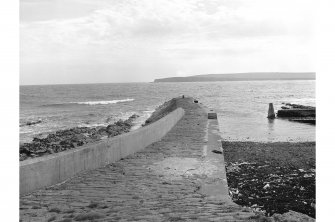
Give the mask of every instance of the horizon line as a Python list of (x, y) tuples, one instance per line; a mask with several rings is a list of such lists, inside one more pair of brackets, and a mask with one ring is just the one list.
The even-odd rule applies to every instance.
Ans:
[(98, 82), (80, 83), (51, 83), (33, 84), (19, 84), (19, 86), (29, 86), (54, 85), (76, 85), (95, 84), (116, 84), (135, 83), (153, 83), (155, 79), (174, 78), (192, 77), (200, 75), (217, 75), (234, 74), (238, 74), (257, 73), (315, 73), (316, 75), (316, 71), (309, 71), (283, 72), (277, 71), (271, 72), (263, 71), (259, 72), (255, 71), (256, 72), (245, 72), (227, 73), (213, 73), (199, 74), (184, 76), (163, 77), (158, 77), (151, 81), (147, 81), (139, 82), (141, 81), (133, 82)]

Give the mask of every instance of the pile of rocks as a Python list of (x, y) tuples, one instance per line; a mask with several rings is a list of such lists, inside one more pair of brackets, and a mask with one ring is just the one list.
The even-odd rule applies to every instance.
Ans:
[(270, 216), (276, 213), (282, 214), (290, 210), (297, 211), (315, 218), (315, 169), (313, 168), (306, 170), (288, 166), (276, 166), (265, 160), (263, 163), (258, 162), (258, 163), (241, 162), (229, 163), (226, 167), (230, 195), (235, 203), (244, 206), (248, 206), (253, 208), (257, 211), (261, 211), (265, 213), (265, 215)]
[(45, 155), (59, 152), (77, 147), (89, 143), (101, 140), (102, 139), (119, 135), (123, 133), (128, 133), (133, 125), (133, 121), (139, 116), (135, 114), (124, 120), (120, 120), (116, 122), (105, 127), (104, 126), (94, 127), (76, 127), (69, 129), (64, 130), (60, 130), (50, 134), (45, 138), (35, 138), (29, 143), (25, 143), (20, 145), (20, 161), (27, 159)]
[(174, 98), (170, 100), (161, 105), (157, 108), (155, 110), (152, 114), (145, 122), (142, 126), (145, 126), (150, 124), (160, 119), (176, 109), (177, 109), (177, 103), (176, 105), (177, 99), (178, 98)]
[(307, 106), (296, 104), (286, 103), (282, 103), (286, 106), (282, 106), (280, 111), (279, 109), (276, 117), (289, 119), (291, 121), (300, 122), (305, 123), (316, 124), (316, 108), (311, 106)]

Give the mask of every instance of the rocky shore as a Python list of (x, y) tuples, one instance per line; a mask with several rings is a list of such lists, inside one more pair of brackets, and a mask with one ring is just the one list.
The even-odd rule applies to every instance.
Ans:
[[(95, 142), (103, 139), (108, 138), (129, 132), (132, 126), (134, 125), (133, 122), (139, 116), (135, 114), (124, 120), (120, 120), (116, 122), (105, 127), (104, 126), (94, 127), (76, 127), (64, 130), (60, 130), (55, 132), (48, 135), (44, 138), (39, 138), (35, 137), (30, 143), (26, 143), (20, 144), (20, 161), (59, 152), (85, 145), (85, 144)], [(177, 108), (176, 102), (178, 98), (174, 98), (170, 100), (159, 106), (145, 122), (142, 126), (145, 126), (154, 122), (158, 120), (173, 111)]]
[[(200, 192), (202, 184), (198, 182), (202, 177), (195, 173), (185, 174), (184, 170), (188, 171), (183, 160), (179, 161), (183, 175), (180, 179), (174, 180), (160, 171), (152, 170), (165, 164), (166, 159), (173, 159), (177, 157), (181, 159), (200, 158), (203, 154), (203, 147), (207, 144), (205, 128), (208, 120), (207, 113), (190, 98), (183, 100), (173, 99), (160, 106), (156, 110), (144, 125), (150, 124), (174, 110), (177, 106), (181, 107), (186, 111), (185, 115), (169, 133), (161, 140), (149, 146), (143, 151), (127, 157), (105, 167), (83, 173), (59, 185), (20, 197), (20, 221), (70, 221), (93, 220), (112, 221), (116, 220), (139, 221), (265, 221), (314, 221), (315, 213), (315, 142), (303, 143), (266, 143), (244, 142), (222, 142), (226, 167), (229, 192), (232, 200), (239, 205), (233, 205), (210, 199)], [(123, 131), (124, 123), (119, 121), (110, 127), (110, 132)], [(91, 135), (97, 135), (99, 130), (95, 129)], [(168, 171), (177, 166), (163, 168)], [(104, 133), (105, 137), (113, 134)], [(105, 132), (109, 131), (106, 126)]]
[(116, 122), (105, 127), (104, 126), (94, 127), (76, 127), (64, 130), (60, 130), (55, 132), (48, 135), (44, 138), (39, 138), (35, 137), (30, 143), (25, 143), (21, 144), (19, 149), (20, 157), (20, 161), (27, 160), (25, 159), (32, 158), (42, 156), (63, 151), (81, 146), (85, 144), (95, 142), (105, 138), (116, 136), (121, 134), (129, 132), (133, 125), (133, 121), (139, 116), (135, 114), (124, 120), (120, 120)]
[(315, 142), (297, 143), (280, 142), (272, 143), (240, 142), (232, 142), (222, 141), (223, 145), (229, 189), (230, 194), (234, 202), (240, 205), (253, 208), (257, 211), (265, 212), (263, 213), (268, 216), (286, 213), (290, 211), (298, 212), (309, 216), (315, 219)]
[(296, 104), (287, 103), (283, 103), (284, 107), (283, 105), (279, 111), (278, 109), (277, 116), (279, 118), (284, 118), (289, 120), (290, 121), (305, 123), (307, 123), (315, 125), (316, 123), (316, 108), (312, 106), (307, 106)]
[(286, 103), (281, 103), (285, 105), (280, 108), (285, 109), (306, 109), (315, 110), (315, 107), (311, 106), (307, 106), (298, 104)]
[(148, 125), (156, 121), (173, 111), (177, 108), (177, 104), (176, 103), (178, 98), (174, 98), (164, 103), (157, 108), (155, 110), (152, 114), (145, 122), (143, 125), (144, 126)]

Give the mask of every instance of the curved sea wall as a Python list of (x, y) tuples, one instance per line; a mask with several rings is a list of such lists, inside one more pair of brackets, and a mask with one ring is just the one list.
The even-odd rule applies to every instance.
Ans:
[(98, 168), (117, 161), (127, 156), (143, 149), (149, 145), (160, 140), (182, 117), (184, 115), (184, 111), (181, 107), (172, 112), (157, 121), (150, 124), (137, 130), (124, 134), (96, 143), (88, 144), (80, 148), (66, 151), (42, 157), (27, 160), (20, 162), (20, 195), (26, 194), (38, 189), (59, 183), (69, 178), (82, 171)]

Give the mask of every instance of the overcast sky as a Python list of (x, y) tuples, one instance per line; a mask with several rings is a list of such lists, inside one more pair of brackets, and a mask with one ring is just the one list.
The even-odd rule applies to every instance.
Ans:
[(314, 71), (313, 57), (314, 51), (313, 5), (311, 0), (20, 0), (20, 84), (94, 83), (107, 82), (149, 82), (156, 78), (214, 73), (252, 72), (259, 71)]

